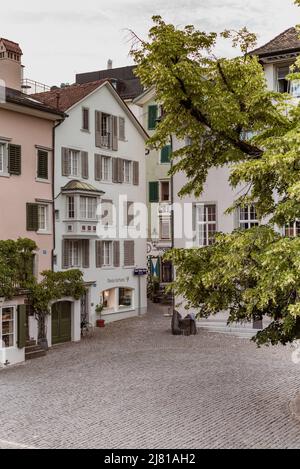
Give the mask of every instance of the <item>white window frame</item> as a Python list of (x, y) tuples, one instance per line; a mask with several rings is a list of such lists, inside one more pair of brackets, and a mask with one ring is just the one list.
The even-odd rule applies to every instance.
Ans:
[(111, 241), (103, 241), (103, 267), (112, 267), (113, 265), (113, 242)]
[[(159, 198), (161, 203), (167, 203), (171, 201), (171, 187), (170, 180), (163, 180), (159, 181)], [(163, 184), (168, 184), (169, 188), (169, 196), (168, 200), (163, 200), (162, 195), (163, 192), (162, 189)]]
[[(76, 216), (76, 208), (75, 210), (76, 203), (76, 199), (74, 195), (69, 195), (71, 196), (67, 196), (66, 200), (67, 204), (66, 209), (67, 215), (67, 219), (70, 220), (75, 220)], [(72, 218), (70, 215), (71, 210), (70, 207), (70, 203), (72, 199), (73, 201), (73, 209), (74, 215)]]
[(131, 184), (132, 182), (132, 162), (128, 160), (124, 160), (123, 165), (124, 163), (124, 183), (127, 184)]
[[(208, 229), (210, 224), (215, 227), (214, 233), (218, 232), (217, 231), (217, 205), (214, 203), (201, 203), (199, 204), (195, 204), (195, 208), (196, 212), (195, 214), (196, 236), (196, 240), (197, 246), (201, 247), (205, 247), (214, 244), (214, 240), (211, 242), (209, 234), (211, 231)], [(215, 220), (208, 220), (209, 216), (209, 207), (215, 206)], [(204, 213), (203, 220), (199, 219), (200, 210)], [(200, 227), (202, 227), (202, 236), (200, 236)]]
[[(160, 215), (159, 220), (159, 229), (160, 239), (163, 240), (171, 240), (171, 218), (170, 216), (166, 216)], [(168, 233), (168, 237), (163, 236), (163, 223), (168, 223), (168, 228), (169, 226)]]
[[(256, 209), (255, 208), (255, 204), (250, 204), (246, 206), (238, 208), (238, 219), (239, 217), (238, 223), (239, 229), (241, 229), (246, 230), (256, 226), (259, 226), (259, 221), (257, 217)], [(255, 218), (251, 218), (251, 212), (254, 207), (254, 210)], [(244, 225), (249, 225), (247, 226), (242, 226)]]
[[(112, 180), (112, 158), (108, 156), (104, 155), (101, 158), (101, 166), (102, 178), (101, 180), (105, 182), (111, 182)], [(106, 168), (106, 164), (107, 162), (107, 166)]]
[[(38, 204), (38, 232), (41, 233), (47, 233), (49, 230), (49, 206), (45, 204)], [(41, 226), (42, 216), (42, 210), (43, 212), (43, 226)]]
[(81, 249), (81, 245), (79, 240), (70, 240), (69, 243), (69, 267), (72, 268), (80, 268), (82, 263), (81, 260), (81, 256), (82, 254)]
[(97, 198), (95, 197), (84, 196), (80, 196), (80, 219), (83, 220), (96, 220), (97, 214)]
[[(299, 237), (300, 235), (300, 219), (299, 221), (298, 219), (293, 222), (290, 222), (292, 223), (286, 225), (284, 229), (284, 235), (287, 237), (293, 238), (294, 237)], [(294, 233), (292, 234), (288, 234), (287, 231), (289, 229)], [(297, 224), (299, 225), (297, 229)], [(298, 229), (298, 234), (297, 232)]]
[[(70, 172), (69, 177), (79, 177), (80, 175), (80, 162), (81, 160), (80, 155), (80, 151), (78, 150), (72, 150), (71, 148), (69, 155), (69, 170), (70, 168), (69, 174)], [(77, 160), (76, 164), (75, 165), (75, 160)], [(76, 168), (76, 171), (73, 170)]]
[[(8, 350), (16, 346), (16, 307), (14, 306), (6, 306), (4, 307), (0, 307), (0, 349)], [(13, 320), (11, 321), (6, 321), (9, 322), (13, 322), (13, 332), (8, 334), (3, 335), (3, 310), (5, 309), (12, 309), (13, 311)], [(3, 341), (3, 337), (6, 336), (10, 336), (12, 335), (13, 337), (13, 345), (6, 347), (8, 346), (3, 346), (4, 342)]]
[(8, 147), (6, 142), (0, 141), (0, 176), (7, 175), (8, 173)]

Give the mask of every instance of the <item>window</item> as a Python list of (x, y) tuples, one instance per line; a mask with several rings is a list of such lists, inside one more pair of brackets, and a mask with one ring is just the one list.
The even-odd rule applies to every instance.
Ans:
[(79, 165), (80, 167), (79, 161), (80, 151), (70, 150), (70, 156), (69, 165), (70, 169), (69, 174), (71, 177), (78, 177), (79, 175)]
[(163, 240), (170, 240), (171, 236), (171, 221), (170, 217), (160, 217), (160, 239)]
[(83, 108), (82, 111), (82, 130), (89, 131), (89, 109), (87, 108)]
[(289, 83), (286, 77), (290, 73), (289, 66), (290, 65), (286, 65), (277, 68), (277, 91), (281, 93), (285, 93), (288, 92), (289, 87)]
[(169, 181), (161, 181), (160, 185), (161, 189), (161, 202), (171, 201), (170, 200), (170, 185)]
[(112, 173), (111, 166), (112, 162), (110, 157), (102, 156), (101, 162), (102, 166), (102, 181), (111, 181), (112, 177)]
[(150, 105), (148, 108), (148, 130), (153, 130), (156, 128), (158, 115), (158, 106), (156, 105)]
[(285, 236), (290, 237), (296, 237), (300, 236), (300, 221), (294, 221), (285, 226)]
[(124, 241), (124, 266), (128, 267), (130, 266), (134, 266), (135, 262), (135, 245), (134, 241), (130, 240), (132, 241)]
[(110, 241), (104, 241), (103, 244), (103, 267), (108, 267), (112, 266), (112, 242)]
[(119, 140), (124, 141), (125, 141), (126, 137), (125, 136), (125, 118), (121, 117), (119, 117)]
[(80, 199), (80, 215), (81, 219), (85, 220), (88, 219), (96, 219), (97, 202), (97, 198), (95, 197), (85, 197), (81, 196)]
[(258, 222), (257, 215), (255, 205), (251, 204), (244, 207), (239, 207), (239, 228), (244, 229), (248, 229), (259, 225), (259, 220)]
[(110, 149), (117, 151), (118, 149), (118, 140), (119, 126), (118, 124), (119, 120), (117, 116), (110, 115), (96, 110), (95, 115), (95, 141), (96, 147), (100, 147)]
[(132, 308), (133, 306), (133, 291), (132, 289), (124, 288), (119, 288), (119, 301), (118, 303), (119, 309), (123, 309)]
[(48, 206), (44, 205), (38, 205), (38, 231), (47, 231), (48, 227)]
[(75, 217), (75, 200), (74, 196), (68, 196), (67, 199), (67, 218), (72, 219), (76, 218)]
[(131, 161), (124, 160), (124, 182), (130, 184), (131, 182)]
[(80, 257), (80, 241), (76, 240), (71, 240), (68, 242), (69, 252), (68, 254), (69, 258), (69, 267), (79, 267), (81, 266)]
[(48, 152), (43, 150), (38, 150), (38, 152), (37, 159), (38, 157), (37, 166), (37, 178), (40, 179), (48, 180)]
[(205, 246), (212, 245), (214, 242), (216, 230), (216, 205), (212, 204), (200, 204), (196, 206), (196, 230), (197, 244), (200, 246)]
[(168, 164), (170, 163), (171, 151), (171, 147), (172, 146), (168, 145), (164, 147), (163, 147), (161, 151), (160, 158), (160, 163), (163, 164)]
[(13, 307), (8, 307), (10, 308), (3, 308), (2, 311), (0, 328), (1, 326), (1, 341), (0, 348), (1, 346), (5, 348), (13, 347), (15, 344), (15, 312)]
[(6, 144), (4, 143), (0, 143), (0, 174), (6, 173), (7, 171), (6, 153)]

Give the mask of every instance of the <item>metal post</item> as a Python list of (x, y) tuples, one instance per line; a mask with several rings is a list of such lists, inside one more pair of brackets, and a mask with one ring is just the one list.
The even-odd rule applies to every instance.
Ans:
[(139, 310), (138, 315), (141, 316), (141, 276), (139, 276), (138, 279), (138, 294), (139, 300), (138, 298), (139, 304)]

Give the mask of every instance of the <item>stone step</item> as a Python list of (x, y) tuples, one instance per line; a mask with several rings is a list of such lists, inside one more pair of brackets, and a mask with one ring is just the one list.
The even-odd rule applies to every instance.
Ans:
[(25, 360), (29, 360), (38, 358), (46, 356), (46, 352), (41, 348), (39, 348), (39, 350), (32, 351), (28, 352), (25, 352)]
[(40, 346), (35, 343), (34, 345), (26, 346), (25, 349), (25, 353), (27, 353), (43, 350)]
[(34, 340), (29, 340), (27, 341), (26, 342), (26, 347), (34, 346), (36, 345), (36, 341)]
[(226, 334), (230, 334), (239, 337), (251, 338), (256, 335), (258, 331), (257, 329), (242, 327), (235, 326), (233, 327), (222, 324), (223, 325), (199, 323), (198, 321), (197, 325), (197, 329), (198, 328), (205, 330), (209, 332)]

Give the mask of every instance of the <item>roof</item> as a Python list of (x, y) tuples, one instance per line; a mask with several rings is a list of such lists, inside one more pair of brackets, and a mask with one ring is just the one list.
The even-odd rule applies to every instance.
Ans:
[(86, 182), (82, 182), (78, 180), (73, 180), (69, 182), (62, 189), (63, 192), (71, 192), (75, 191), (86, 192), (91, 192), (95, 193), (104, 194), (104, 192), (96, 188), (90, 184)]
[(25, 94), (18, 90), (13, 89), (6, 87), (5, 90), (6, 98), (6, 102), (23, 106), (47, 113), (55, 114), (61, 117), (65, 117), (64, 113), (50, 106), (40, 102)]
[(300, 52), (300, 40), (299, 38), (300, 34), (295, 27), (291, 27), (280, 34), (264, 45), (250, 52), (253, 54), (260, 56), (268, 55), (272, 55), (276, 53), (283, 52), (299, 50)]
[(103, 79), (115, 79), (117, 82), (117, 90), (120, 95), (123, 99), (133, 99), (140, 95), (143, 91), (143, 87), (139, 78), (135, 76), (134, 71), (137, 66), (128, 66), (124, 67), (101, 70), (93, 72), (83, 73), (76, 75), (76, 83), (81, 84)]
[(7, 51), (18, 54), (22, 55), (22, 51), (19, 45), (19, 44), (4, 38), (0, 38), (0, 42), (2, 41)]
[(63, 112), (67, 111), (69, 109), (78, 102), (82, 100), (92, 92), (97, 89), (100, 85), (106, 82), (108, 80), (99, 80), (88, 83), (82, 84), (75, 84), (61, 88), (56, 88), (49, 91), (35, 94), (31, 95), (31, 97), (40, 101), (46, 105), (56, 108)]

